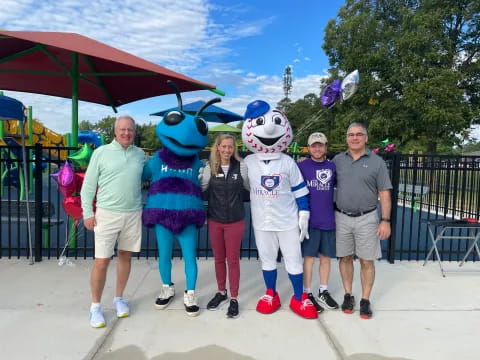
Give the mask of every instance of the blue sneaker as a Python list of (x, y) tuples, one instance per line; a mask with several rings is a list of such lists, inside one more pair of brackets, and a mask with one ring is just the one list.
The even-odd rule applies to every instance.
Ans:
[(119, 318), (121, 318), (128, 317), (130, 313), (129, 307), (127, 303), (123, 297), (118, 297), (120, 298), (116, 298), (113, 303), (115, 307), (118, 319)]
[(106, 325), (103, 313), (102, 308), (101, 306), (95, 306), (90, 308), (90, 325), (94, 328), (102, 328), (106, 326)]

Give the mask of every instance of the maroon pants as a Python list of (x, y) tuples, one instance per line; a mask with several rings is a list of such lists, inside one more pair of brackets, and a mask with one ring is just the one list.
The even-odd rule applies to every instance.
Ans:
[(226, 261), (228, 264), (228, 272), (230, 291), (232, 297), (238, 297), (239, 284), (240, 278), (240, 267), (239, 262), (241, 242), (243, 237), (245, 226), (245, 221), (241, 220), (233, 223), (220, 223), (208, 218), (208, 228), (214, 256), (216, 277), (219, 292), (226, 290), (226, 278), (227, 266)]

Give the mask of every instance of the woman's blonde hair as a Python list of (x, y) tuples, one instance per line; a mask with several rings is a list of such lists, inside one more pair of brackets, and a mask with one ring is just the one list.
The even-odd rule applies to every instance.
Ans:
[(234, 147), (234, 152), (232, 156), (238, 161), (242, 161), (238, 153), (236, 143), (236, 139), (233, 135), (226, 133), (220, 133), (216, 138), (214, 143), (211, 148), (210, 158), (209, 162), (212, 175), (218, 175), (218, 169), (221, 163), (220, 155), (218, 149), (218, 145), (220, 145), (223, 140), (228, 139), (232, 139)]

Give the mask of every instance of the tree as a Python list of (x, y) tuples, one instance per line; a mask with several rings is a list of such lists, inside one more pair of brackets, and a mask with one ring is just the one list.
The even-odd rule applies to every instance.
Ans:
[(326, 128), (326, 124), (323, 117), (318, 116), (322, 109), (319, 97), (312, 93), (305, 95), (303, 99), (300, 99), (295, 102), (290, 104), (287, 109), (286, 114), (292, 127), (293, 133), (295, 136), (295, 141), (299, 144), (306, 144), (309, 133), (313, 131), (319, 131)]
[(342, 124), (353, 120), (368, 123), (371, 139), (391, 138), (402, 147), (411, 142), (421, 142), (428, 152), (435, 153), (438, 145), (451, 146), (460, 143), (457, 135), (479, 121), (480, 99), (480, 64), (478, 60), (480, 52), (480, 0), (445, 0), (441, 2), (433, 0), (347, 0), (335, 19), (330, 20), (326, 28), (323, 48), (328, 56), (333, 72), (341, 71), (346, 73), (358, 68), (361, 80), (357, 94), (339, 107)]
[(161, 143), (157, 136), (155, 132), (156, 128), (156, 124), (149, 123), (149, 124), (136, 125), (136, 133), (135, 144), (140, 147), (146, 149), (154, 151), (160, 148)]
[(87, 120), (83, 120), (79, 123), (78, 128), (78, 130), (92, 130), (94, 126), (95, 125), (91, 123)]
[(98, 122), (94, 125), (92, 131), (96, 132), (104, 136), (105, 138), (105, 143), (109, 143), (113, 140), (114, 136), (114, 125), (116, 118), (112, 116), (108, 116), (104, 118), (103, 118)]

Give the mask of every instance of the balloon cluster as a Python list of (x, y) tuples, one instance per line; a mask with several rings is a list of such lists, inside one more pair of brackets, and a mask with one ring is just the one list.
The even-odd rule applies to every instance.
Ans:
[(304, 123), (296, 132), (298, 137), (304, 133), (326, 112), (338, 102), (347, 100), (352, 97), (357, 90), (359, 82), (359, 74), (358, 69), (350, 73), (342, 80), (336, 79), (325, 87), (320, 98), (323, 108), (311, 117), (307, 119)]
[[(64, 197), (62, 205), (66, 213), (77, 222), (81, 219), (83, 215), (82, 213), (80, 193), (85, 174), (84, 170), (88, 165), (91, 156), (93, 151), (88, 144), (84, 144), (82, 148), (68, 157), (68, 158), (58, 171), (49, 175), (57, 182), (59, 191)], [(69, 161), (71, 159), (80, 171), (75, 171)]]
[[(389, 138), (382, 140), (381, 143), (384, 148), (384, 151), (387, 152), (391, 152), (394, 150), (395, 146), (395, 144), (390, 142)], [(373, 152), (377, 155), (380, 151), (380, 147), (375, 147), (377, 148), (373, 148), (372, 151)]]
[(341, 81), (337, 79), (332, 82), (326, 86), (321, 96), (321, 101), (322, 105), (328, 109), (335, 105), (339, 100), (344, 101), (349, 99), (356, 92), (359, 82), (359, 74), (358, 70), (354, 70), (354, 71), (350, 73)]

